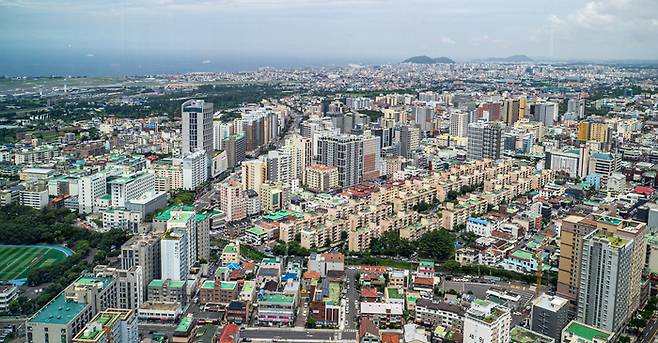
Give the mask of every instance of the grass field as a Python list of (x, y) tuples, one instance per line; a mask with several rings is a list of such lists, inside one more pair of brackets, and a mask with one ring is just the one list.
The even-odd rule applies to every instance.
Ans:
[(0, 245), (0, 273), (0, 281), (16, 281), (26, 279), (30, 270), (37, 268), (51, 265), (63, 260), (72, 254), (70, 250), (62, 247), (42, 246), (33, 246)]

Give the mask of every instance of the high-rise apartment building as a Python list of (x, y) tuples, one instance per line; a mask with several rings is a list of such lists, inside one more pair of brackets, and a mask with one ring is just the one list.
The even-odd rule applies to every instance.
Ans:
[(474, 160), (491, 159), (496, 160), (500, 158), (501, 148), (501, 128), (497, 123), (485, 122), (476, 122), (468, 125), (468, 134), (467, 157), (470, 160)]
[(609, 178), (611, 177), (613, 173), (618, 173), (621, 169), (621, 158), (620, 154), (612, 153), (594, 153), (590, 155), (589, 164), (589, 174), (596, 174), (601, 176), (601, 187), (607, 186)]
[(291, 180), (291, 156), (288, 152), (281, 150), (272, 150), (274, 151), (269, 151), (265, 158), (266, 164), (266, 170), (267, 180), (276, 182), (280, 182), (284, 183), (289, 184)]
[(291, 180), (298, 180), (302, 183), (306, 182), (306, 168), (313, 163), (312, 139), (295, 134), (288, 138), (285, 144), (281, 149), (290, 155), (290, 176)]
[(189, 249), (188, 232), (184, 229), (178, 228), (164, 233), (161, 238), (161, 269), (162, 279), (181, 280), (186, 280), (189, 273), (190, 267), (189, 256), (190, 258)]
[(607, 143), (609, 140), (609, 125), (603, 122), (587, 121), (583, 121), (579, 123), (578, 140), (581, 141), (586, 141), (591, 140), (596, 141), (600, 143)]
[(182, 119), (182, 155), (198, 150), (202, 150), (209, 154), (213, 152), (213, 104), (202, 100), (188, 100), (183, 103), (181, 107)]
[(467, 137), (468, 132), (469, 116), (467, 112), (456, 111), (450, 114), (450, 121), (449, 134), (453, 136), (463, 137)]
[(320, 138), (318, 146), (318, 161), (320, 164), (337, 167), (339, 175), (339, 184), (342, 186), (349, 186), (357, 184), (361, 182), (363, 177), (363, 141), (360, 137), (352, 135), (339, 135), (337, 136), (327, 136)]
[(519, 120), (520, 116), (520, 101), (517, 99), (507, 99), (503, 102), (502, 109), (502, 121), (511, 126), (517, 121)]
[(143, 286), (143, 294), (146, 294), (146, 288), (150, 281), (161, 278), (161, 248), (159, 235), (154, 234), (152, 235), (136, 235), (132, 237), (122, 245), (119, 257), (121, 268), (123, 270), (131, 270), (137, 267), (141, 267)]
[(412, 158), (412, 152), (419, 146), (420, 142), (420, 129), (416, 127), (407, 125), (400, 126), (400, 156), (407, 158)]
[(95, 173), (90, 175), (81, 177), (78, 182), (78, 190), (79, 212), (82, 213), (90, 213), (94, 212), (94, 205), (96, 200), (107, 193), (107, 183), (105, 173)]
[(209, 161), (206, 152), (202, 150), (198, 150), (188, 154), (183, 157), (182, 162), (183, 189), (188, 190), (194, 190), (209, 179), (208, 170), (209, 172)]
[(582, 322), (614, 333), (622, 327), (627, 318), (629, 309), (629, 292), (632, 261), (633, 241), (622, 238), (616, 235), (611, 235), (597, 230), (584, 237), (580, 273), (580, 286), (578, 296), (578, 304), (577, 319)]
[(571, 215), (562, 220), (562, 226), (560, 232), (560, 251), (558, 272), (557, 295), (570, 301), (570, 312), (574, 315), (578, 298), (580, 283), (580, 269), (582, 257), (583, 241), (584, 237), (596, 230), (596, 222), (589, 218)]
[(111, 193), (111, 207), (125, 207), (128, 200), (136, 199), (147, 193), (151, 193), (155, 191), (155, 176), (150, 170), (129, 175), (114, 178), (108, 181)]
[(220, 184), (220, 208), (226, 215), (227, 221), (235, 221), (244, 219), (247, 215), (246, 210), (247, 205), (246, 200), (245, 192), (239, 183), (233, 179)]
[(243, 161), (241, 168), (241, 175), (242, 187), (244, 191), (250, 189), (259, 193), (262, 184), (267, 181), (267, 159), (253, 159), (255, 160)]

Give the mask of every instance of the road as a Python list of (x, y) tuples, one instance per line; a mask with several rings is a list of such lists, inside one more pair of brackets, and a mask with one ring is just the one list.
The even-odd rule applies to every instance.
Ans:
[(336, 341), (338, 338), (338, 331), (334, 330), (311, 329), (297, 328), (299, 327), (289, 328), (248, 328), (241, 332), (242, 337), (248, 337), (255, 341), (264, 341), (271, 342), (275, 340), (281, 342), (291, 341), (302, 342), (325, 341)]
[(357, 291), (356, 283), (355, 278), (356, 273), (356, 269), (347, 268), (345, 271), (348, 284), (347, 301), (347, 313), (344, 315), (347, 320), (347, 326), (344, 328), (347, 330), (355, 330), (357, 323), (353, 319), (357, 314), (357, 308), (354, 303), (359, 299), (359, 295)]
[(638, 337), (638, 341), (636, 342), (643, 343), (647, 343), (654, 342), (655, 340), (656, 333), (658, 330), (658, 321), (656, 320), (651, 320), (647, 322), (647, 325), (642, 332), (642, 334)]

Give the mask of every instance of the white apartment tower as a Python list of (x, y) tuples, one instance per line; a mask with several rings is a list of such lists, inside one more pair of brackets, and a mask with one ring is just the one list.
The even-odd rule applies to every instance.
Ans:
[(96, 200), (107, 193), (107, 183), (105, 173), (96, 173), (91, 175), (86, 176), (79, 178), (79, 195), (78, 193), (79, 209), (79, 213), (90, 213), (94, 212), (94, 205)]

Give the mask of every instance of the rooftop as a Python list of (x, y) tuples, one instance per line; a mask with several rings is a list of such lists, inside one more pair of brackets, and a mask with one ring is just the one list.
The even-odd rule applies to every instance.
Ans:
[(82, 277), (75, 281), (75, 285), (91, 285), (98, 286), (102, 289), (106, 287), (113, 282), (114, 279), (109, 277)]
[(193, 318), (188, 316), (186, 316), (182, 318), (180, 322), (175, 329), (175, 332), (180, 333), (185, 333), (189, 332), (189, 331), (192, 326), (194, 322)]
[(595, 328), (591, 326), (585, 325), (575, 321), (573, 321), (567, 326), (566, 330), (570, 333), (587, 341), (591, 341), (595, 338), (606, 340), (611, 336), (608, 332)]
[(510, 338), (511, 338), (510, 342), (515, 343), (551, 343), (556, 341), (553, 338), (545, 336), (539, 333), (517, 326), (512, 329), (510, 333)]
[(290, 304), (294, 303), (294, 295), (279, 293), (271, 292), (267, 292), (260, 298), (259, 302), (285, 303)]
[(64, 293), (62, 292), (49, 303), (40, 309), (38, 313), (29, 321), (33, 323), (56, 324), (66, 324), (73, 320), (78, 314), (82, 312), (87, 305), (70, 300), (66, 300)]

